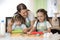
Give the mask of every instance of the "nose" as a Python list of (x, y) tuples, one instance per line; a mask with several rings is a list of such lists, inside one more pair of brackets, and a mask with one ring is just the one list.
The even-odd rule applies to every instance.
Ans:
[(40, 19), (40, 17), (37, 18)]
[(27, 13), (23, 14), (26, 16), (27, 16)]

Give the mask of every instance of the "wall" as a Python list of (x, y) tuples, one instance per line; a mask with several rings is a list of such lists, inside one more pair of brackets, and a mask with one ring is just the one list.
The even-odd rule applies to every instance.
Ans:
[[(45, 9), (46, 11), (47, 9), (47, 0), (34, 0), (34, 9), (35, 13), (34, 11), (35, 14), (37, 10), (41, 8)], [(36, 17), (36, 14), (35, 15)]]
[[(24, 1), (20, 0), (4, 0), (2, 1), (0, 0), (1, 4), (0, 2), (0, 13), (1, 15), (0, 16), (6, 17), (10, 16), (14, 16), (13, 15), (17, 10), (16, 11), (16, 6), (21, 3), (24, 3), (28, 8), (29, 9), (33, 11), (33, 5), (34, 7), (33, 2), (33, 0), (22, 0)], [(3, 14), (4, 14), (4, 15), (3, 16)]]

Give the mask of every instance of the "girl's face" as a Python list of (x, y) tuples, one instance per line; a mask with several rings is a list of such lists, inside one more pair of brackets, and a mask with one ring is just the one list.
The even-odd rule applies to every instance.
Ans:
[(21, 22), (19, 21), (15, 21), (16, 25), (19, 26), (21, 25)]
[(29, 15), (28, 14), (27, 9), (22, 9), (24, 10), (21, 10), (20, 14), (25, 18)]
[(45, 16), (43, 12), (38, 12), (37, 15), (37, 17), (40, 22), (43, 22), (44, 21), (46, 16)]

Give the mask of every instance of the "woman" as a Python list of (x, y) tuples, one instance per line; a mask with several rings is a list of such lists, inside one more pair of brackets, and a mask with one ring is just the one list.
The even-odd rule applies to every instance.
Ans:
[[(33, 26), (35, 19), (33, 15), (33, 14), (32, 13), (28, 13), (30, 12), (28, 11), (26, 5), (22, 3), (18, 5), (17, 6), (17, 12), (13, 15), (15, 16), (16, 15), (20, 15), (25, 18), (26, 22), (27, 29), (25, 30), (26, 32), (30, 30)], [(9, 24), (8, 25), (8, 32), (12, 32), (11, 31), (12, 28), (11, 28), (14, 22), (11, 22), (14, 20), (11, 19)], [(31, 14), (32, 14), (32, 15), (29, 15)]]

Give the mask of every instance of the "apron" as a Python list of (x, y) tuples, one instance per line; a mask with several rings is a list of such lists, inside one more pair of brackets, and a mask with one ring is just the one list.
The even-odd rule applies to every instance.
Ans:
[(36, 31), (40, 32), (48, 30), (47, 29), (47, 25), (45, 20), (44, 22), (44, 26), (42, 25), (41, 27), (39, 22), (36, 23)]
[(26, 20), (26, 25), (28, 29), (30, 26), (30, 21), (28, 17)]

